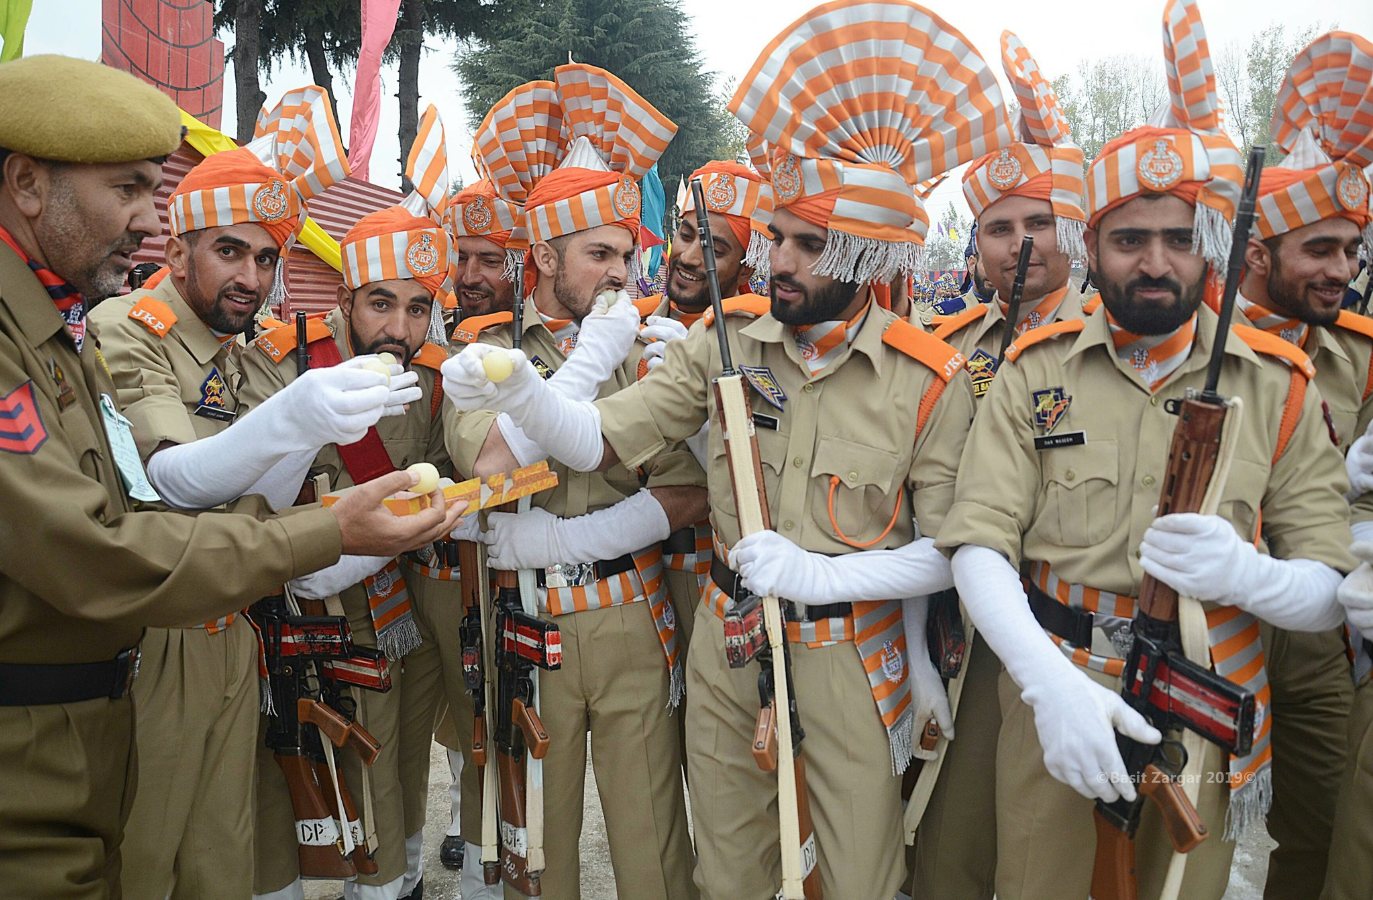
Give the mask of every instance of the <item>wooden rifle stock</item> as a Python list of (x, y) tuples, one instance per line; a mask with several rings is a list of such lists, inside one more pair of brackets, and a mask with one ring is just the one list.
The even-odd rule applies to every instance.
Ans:
[(331, 707), (310, 698), (300, 698), (297, 703), (299, 721), (316, 725), (335, 747), (351, 746), (357, 752), (363, 763), (370, 766), (374, 763), (381, 750), (379, 742), (357, 722), (348, 719)]
[(312, 763), (303, 755), (275, 754), (275, 758), (286, 779), (297, 830), (299, 870), (303, 877), (348, 878), (356, 875), (356, 866), (342, 852), (342, 843), (332, 811), (316, 779)]
[[(541, 888), (537, 874), (532, 873), (528, 864), (528, 828), (525, 753), (522, 713), (537, 716), (512, 693), (514, 673), (504, 663), (497, 665), (497, 708), (495, 715), (496, 758), (499, 783), (499, 805), (501, 841), (500, 864), (502, 878), (506, 884), (530, 898), (541, 896)], [(518, 608), (518, 574), (514, 571), (496, 569), (493, 580), (497, 596), (496, 605), (498, 610), (513, 603)], [(547, 737), (538, 721), (538, 727), (546, 743)], [(495, 638), (499, 645), (501, 638), (498, 632)]]
[[(349, 857), (358, 873), (366, 875), (376, 874), (379, 868), (374, 858), (368, 855), (366, 848), (366, 839), (357, 808), (351, 793), (344, 780), (342, 770), (337, 770), (337, 784), (338, 794), (344, 808), (340, 811), (332, 793), (324, 790), (323, 795), (330, 811), (340, 828), (346, 828), (351, 831), (354, 847)], [(316, 760), (313, 764), (318, 784), (327, 784), (332, 777), (326, 763)]]

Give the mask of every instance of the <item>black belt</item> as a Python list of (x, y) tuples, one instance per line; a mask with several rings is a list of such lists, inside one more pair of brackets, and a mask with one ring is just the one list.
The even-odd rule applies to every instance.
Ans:
[[(627, 553), (619, 557), (609, 560), (601, 560), (590, 564), (594, 577), (598, 581), (630, 570), (635, 567), (635, 558), (633, 553)], [(547, 570), (543, 568), (535, 568), (536, 583), (540, 587), (547, 588)]]
[(692, 554), (696, 552), (695, 531), (694, 526), (686, 526), (671, 533), (662, 544), (663, 554), (674, 555)]
[(1092, 632), (1095, 618), (1091, 612), (1066, 606), (1044, 592), (1032, 582), (1028, 584), (1027, 593), (1031, 611), (1041, 626), (1055, 635), (1081, 648), (1090, 649), (1093, 642)]
[[(852, 603), (846, 602), (818, 605), (808, 605), (793, 602), (783, 604), (783, 613), (785, 620), (793, 622), (811, 622), (831, 618), (846, 617), (852, 615)], [(719, 558), (713, 558), (711, 568), (711, 577), (720, 590), (738, 603), (752, 594), (742, 585), (739, 575), (732, 570)]]
[(102, 698), (117, 699), (128, 693), (138, 671), (139, 649), (135, 647), (123, 651), (112, 660), (74, 664), (22, 664), (0, 663), (0, 706), (34, 706), (73, 703)]

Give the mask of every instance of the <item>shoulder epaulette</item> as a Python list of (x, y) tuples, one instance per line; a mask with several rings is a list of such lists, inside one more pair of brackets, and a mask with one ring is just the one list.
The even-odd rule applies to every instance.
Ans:
[(1082, 309), (1084, 316), (1092, 315), (1102, 303), (1100, 293), (1095, 294), (1083, 304)]
[(1334, 325), (1368, 338), (1373, 339), (1373, 318), (1357, 314), (1344, 309), (1339, 314)]
[(426, 342), (411, 362), (437, 371), (448, 358), (448, 353), (442, 348), (434, 344)]
[(262, 318), (257, 324), (260, 331), (264, 332), (287, 325), (289, 323), (276, 319), (269, 315)]
[(502, 311), (485, 315), (466, 318), (460, 321), (455, 328), (451, 340), (466, 344), (474, 343), (485, 328), (502, 324), (510, 324), (513, 320), (513, 314), (509, 311)]
[(882, 334), (883, 343), (922, 363), (935, 372), (944, 381), (948, 383), (966, 362), (961, 352), (933, 335), (903, 319), (895, 319)]
[[(768, 313), (771, 307), (771, 302), (769, 298), (749, 293), (723, 300), (722, 308), (725, 315), (750, 315), (756, 318), (760, 317)], [(714, 310), (712, 306), (704, 311), (702, 320), (707, 328), (712, 326), (714, 319)]]
[(1277, 357), (1292, 365), (1295, 369), (1302, 372), (1308, 380), (1315, 377), (1315, 368), (1306, 353), (1291, 343), (1275, 335), (1244, 325), (1235, 325), (1232, 330), (1255, 352)]
[(655, 313), (657, 309), (662, 303), (662, 294), (655, 294), (646, 296), (633, 301), (634, 305), (638, 311), (641, 320)]
[[(255, 347), (277, 363), (281, 362), (287, 354), (296, 349), (296, 326), (291, 322), (263, 333), (253, 342)], [(321, 315), (307, 317), (306, 334), (308, 343), (333, 336)]]
[(944, 340), (986, 315), (988, 308), (988, 304), (980, 303), (975, 306), (963, 310), (956, 314), (945, 316), (935, 315), (933, 322), (935, 327), (932, 333), (937, 338)]
[(1086, 326), (1085, 320), (1079, 319), (1057, 321), (1048, 325), (1032, 329), (1016, 337), (1006, 352), (1006, 359), (1013, 361), (1027, 348), (1059, 335), (1081, 332)]
[(164, 338), (179, 319), (167, 304), (149, 295), (140, 298), (129, 310), (128, 317), (141, 323), (150, 331), (159, 338)]

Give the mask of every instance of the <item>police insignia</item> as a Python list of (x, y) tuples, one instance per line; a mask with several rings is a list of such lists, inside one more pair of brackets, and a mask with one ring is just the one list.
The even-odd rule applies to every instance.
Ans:
[(1045, 435), (1050, 434), (1062, 419), (1070, 404), (1071, 400), (1062, 387), (1055, 387), (1033, 392), (1032, 397), (1035, 424), (1040, 427)]
[(549, 365), (538, 356), (535, 355), (530, 357), (530, 362), (534, 367), (541, 378), (547, 380), (553, 375), (554, 371)]
[(0, 398), (0, 450), (16, 454), (31, 455), (41, 447), (48, 437), (35, 397), (33, 382), (29, 380)]
[(905, 665), (901, 652), (896, 648), (893, 641), (887, 639), (883, 645), (881, 652), (881, 664), (884, 675), (890, 683), (899, 683), (903, 674)]
[(201, 398), (194, 415), (222, 421), (231, 421), (236, 417), (236, 413), (228, 409), (226, 404), (227, 386), (217, 367), (212, 367), (210, 373), (202, 383), (201, 388)]
[(1347, 210), (1354, 211), (1361, 210), (1368, 200), (1369, 186), (1366, 178), (1360, 170), (1340, 160), (1336, 165), (1339, 173), (1336, 183), (1335, 196), (1341, 207)]
[(778, 410), (782, 410), (787, 397), (768, 367), (741, 365), (737, 368), (763, 399)]
[(972, 353), (966, 364), (966, 369), (972, 382), (975, 397), (979, 398), (986, 394), (995, 377), (997, 366), (995, 358), (980, 347)]
[(261, 185), (254, 194), (251, 203), (253, 212), (261, 221), (272, 223), (279, 221), (287, 217), (290, 211), (289, 206), (288, 188), (285, 182), (278, 178)]
[(1136, 146), (1137, 164), (1136, 169), (1138, 178), (1146, 189), (1158, 192), (1166, 191), (1179, 182), (1183, 177), (1185, 165), (1183, 158), (1174, 148), (1169, 139), (1155, 139), (1151, 149), (1140, 150), (1145, 141)]

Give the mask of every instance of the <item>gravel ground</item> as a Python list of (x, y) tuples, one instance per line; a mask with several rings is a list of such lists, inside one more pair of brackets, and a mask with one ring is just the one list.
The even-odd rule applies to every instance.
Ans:
[[(431, 757), (429, 809), (425, 846), (425, 900), (460, 900), (458, 873), (443, 868), (438, 857), (439, 847), (448, 826), (450, 810), (448, 794), (449, 774), (444, 749), (435, 743)], [(587, 767), (586, 818), (582, 838), (582, 895), (585, 900), (617, 900), (601, 809), (591, 770)], [(1236, 852), (1229, 887), (1223, 900), (1261, 900), (1268, 855), (1274, 844), (1261, 829), (1241, 843)], [(307, 900), (335, 900), (341, 896), (341, 882), (320, 881), (307, 883), (305, 894)]]

